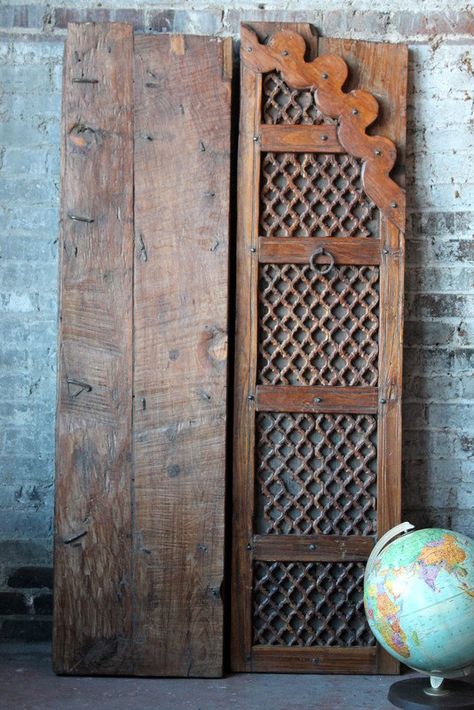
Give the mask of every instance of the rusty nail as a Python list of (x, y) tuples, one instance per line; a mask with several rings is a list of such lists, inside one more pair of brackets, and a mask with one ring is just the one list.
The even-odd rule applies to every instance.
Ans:
[(73, 78), (72, 81), (74, 83), (78, 83), (95, 84), (99, 83), (97, 79), (77, 78)]
[(76, 221), (78, 221), (88, 223), (93, 223), (95, 219), (80, 216), (72, 214), (69, 213), (68, 216), (71, 220)]
[(395, 209), (395, 208), (399, 207), (398, 206), (397, 202), (393, 201), (391, 204), (391, 207)]
[(288, 50), (283, 50), (282, 53), (283, 56), (288, 56), (289, 53)]

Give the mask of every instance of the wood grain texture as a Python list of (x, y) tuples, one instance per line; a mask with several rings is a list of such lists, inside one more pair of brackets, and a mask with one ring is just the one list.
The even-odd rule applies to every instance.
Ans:
[(255, 560), (308, 561), (366, 561), (374, 545), (374, 537), (364, 536), (344, 536), (317, 534), (309, 536), (285, 535), (256, 535), (253, 539), (253, 552)]
[(378, 411), (378, 389), (374, 387), (351, 387), (303, 386), (296, 386), (282, 385), (278, 386), (264, 385), (259, 385), (256, 390), (256, 405), (257, 411), (291, 412), (360, 413), (373, 413)]
[(258, 254), (260, 263), (272, 263), (281, 264), (285, 263), (300, 264), (307, 264), (313, 256), (316, 250), (323, 249), (322, 253), (313, 258), (316, 264), (326, 264), (330, 262), (332, 256), (335, 264), (347, 264), (376, 265), (380, 263), (380, 244), (378, 240), (372, 240), (354, 237), (349, 240), (345, 239), (337, 240), (333, 238), (322, 238), (316, 237), (311, 239), (294, 237), (261, 237), (258, 243)]
[(368, 674), (373, 673), (376, 651), (375, 647), (359, 648), (341, 648), (335, 647), (323, 648), (319, 647), (307, 648), (292, 647), (288, 648), (263, 647), (253, 647), (252, 654), (251, 670), (255, 672), (274, 673), (310, 673), (349, 674)]
[(70, 25), (65, 51), (63, 87), (61, 247), (58, 376), (55, 547), (54, 668), (57, 673), (94, 674), (119, 674), (130, 670), (132, 626), (131, 601), (131, 449), (133, 194), (133, 133), (132, 129), (133, 41), (132, 27), (124, 25)]
[(262, 124), (260, 128), (260, 142), (262, 151), (289, 152), (309, 152), (313, 151), (321, 152), (338, 153), (345, 152), (338, 140), (336, 126), (288, 125), (281, 125), (275, 126)]
[(134, 590), (134, 673), (176, 676), (220, 676), (222, 672), (223, 637), (223, 602), (227, 339), (228, 239), (230, 144), (231, 40), (179, 35), (175, 36), (137, 36), (135, 40), (135, 356), (134, 387), (134, 547), (136, 556)]
[[(381, 333), (380, 360), (378, 449), (379, 453), (377, 478), (378, 516), (378, 535), (382, 535), (401, 521), (402, 455), (402, 403), (404, 284), (405, 243), (403, 234), (394, 226), (388, 223), (382, 224), (383, 257), (381, 267)], [(379, 647), (377, 657), (378, 672), (395, 674), (399, 672), (400, 666), (399, 662)]]
[(251, 602), (252, 572), (251, 538), (254, 497), (252, 482), (254, 466), (255, 448), (254, 406), (256, 373), (257, 329), (257, 297), (258, 263), (256, 257), (258, 234), (258, 188), (260, 176), (260, 153), (253, 138), (260, 123), (261, 78), (241, 66), (241, 102), (238, 155), (238, 196), (236, 274), (236, 312), (234, 388), (233, 503), (232, 534), (231, 665), (232, 670), (238, 672), (248, 670), (249, 651), (252, 640)]

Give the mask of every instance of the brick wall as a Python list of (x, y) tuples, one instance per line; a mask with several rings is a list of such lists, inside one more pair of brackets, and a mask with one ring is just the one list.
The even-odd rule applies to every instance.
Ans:
[(59, 130), (62, 45), (68, 21), (119, 20), (131, 22), (139, 31), (237, 34), (240, 19), (311, 21), (326, 35), (410, 43), (407, 181), (409, 210), (407, 253), (404, 439), (404, 517), (421, 526), (431, 525), (448, 526), (474, 536), (474, 202), (474, 173), (471, 166), (474, 147), (474, 22), (472, 10), (460, 3), (437, 0), (426, 13), (415, 0), (392, 0), (389, 6), (379, 0), (364, 0), (328, 3), (317, 0), (295, 0), (289, 13), (286, 0), (261, 3), (242, 0), (209, 9), (203, 0), (145, 4), (130, 0), (130, 7), (117, 2), (101, 2), (91, 9), (86, 2), (64, 2), (58, 7), (39, 4), (0, 6), (0, 412), (0, 620), (3, 637), (43, 638), (49, 634), (51, 542), (52, 532), (59, 167)]

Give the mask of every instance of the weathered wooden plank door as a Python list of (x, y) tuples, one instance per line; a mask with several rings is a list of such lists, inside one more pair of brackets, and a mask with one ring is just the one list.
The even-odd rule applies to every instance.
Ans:
[(230, 136), (231, 41), (205, 37), (136, 36), (127, 25), (69, 25), (64, 69), (61, 306), (56, 494), (54, 667), (58, 673), (218, 676), (222, 673), (227, 344)]
[[(320, 39), (301, 26), (274, 33), (266, 24), (242, 28), (238, 209), (233, 554), (232, 667), (240, 671), (325, 672), (359, 673), (397, 672), (398, 664), (376, 646), (365, 620), (362, 597), (364, 566), (376, 538), (400, 520), (401, 382), (405, 197), (402, 189), (388, 176), (397, 156), (394, 143), (404, 155), (407, 47)], [(384, 139), (365, 130), (377, 118), (377, 101), (363, 89), (375, 91), (382, 104)], [(347, 75), (345, 58), (359, 82), (356, 92), (342, 92)]]

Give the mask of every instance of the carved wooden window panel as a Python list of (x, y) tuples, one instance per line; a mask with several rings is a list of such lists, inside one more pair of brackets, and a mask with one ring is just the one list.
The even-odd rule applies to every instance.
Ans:
[[(365, 563), (377, 537), (400, 520), (400, 420), (404, 191), (388, 176), (397, 156), (392, 141), (364, 130), (376, 117), (376, 101), (364, 91), (342, 92), (348, 70), (343, 59), (330, 53), (345, 54), (367, 86), (389, 94), (386, 103), (395, 110), (404, 111), (407, 48), (319, 39), (319, 54), (312, 62), (304, 62), (305, 44), (301, 36), (284, 30), (268, 37), (268, 25), (256, 26), (258, 36), (249, 28), (242, 27), (242, 64), (238, 233), (233, 548), (232, 665), (235, 670), (258, 671), (395, 673), (399, 667), (376, 643), (365, 621), (362, 596)], [(404, 121), (387, 122), (387, 105), (383, 106), (387, 133), (403, 147)], [(403, 78), (401, 87), (385, 86), (386, 74), (381, 69), (388, 60)], [(318, 42), (303, 29), (314, 55)]]

